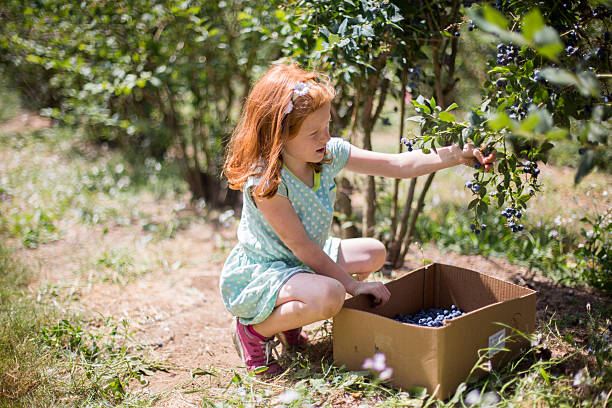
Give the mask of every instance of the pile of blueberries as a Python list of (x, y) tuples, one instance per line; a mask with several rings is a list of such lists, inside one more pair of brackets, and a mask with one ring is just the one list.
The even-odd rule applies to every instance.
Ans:
[(399, 314), (394, 317), (394, 320), (406, 323), (428, 327), (443, 327), (443, 320), (449, 320), (466, 314), (453, 304), (450, 309), (437, 308), (423, 309), (413, 315), (405, 315)]

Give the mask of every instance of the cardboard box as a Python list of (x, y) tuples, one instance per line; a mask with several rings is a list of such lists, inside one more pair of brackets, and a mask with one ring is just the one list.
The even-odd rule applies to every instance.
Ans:
[[(519, 353), (521, 348), (529, 346), (527, 340), (519, 336), (511, 329), (495, 323), (501, 323), (525, 333), (533, 333), (535, 325), (536, 292), (471, 270), (443, 264), (435, 263), (413, 271), (398, 279), (386, 284), (391, 293), (390, 301), (381, 308), (373, 307), (371, 299), (364, 295), (347, 299), (342, 310), (333, 319), (333, 357), (338, 366), (343, 364), (350, 370), (360, 370), (364, 360), (378, 352), (385, 353), (387, 366), (393, 368), (393, 376), (389, 384), (406, 390), (412, 386), (423, 386), (443, 400), (454, 393), (458, 385), (465, 380), (479, 358), (479, 349), (494, 348), (507, 348), (511, 351), (489, 351), (487, 357), (495, 369)], [(398, 314), (413, 314), (421, 310), (435, 307), (450, 308), (452, 303), (464, 311), (465, 315), (445, 322), (444, 327), (432, 328), (403, 323), (392, 319)]]

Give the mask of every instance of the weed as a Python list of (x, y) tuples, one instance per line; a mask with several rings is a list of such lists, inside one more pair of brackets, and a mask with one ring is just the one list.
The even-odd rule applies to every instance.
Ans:
[(147, 268), (140, 265), (135, 265), (134, 257), (128, 249), (121, 247), (116, 247), (109, 250), (104, 250), (95, 262), (95, 268), (101, 274), (97, 277), (101, 280), (116, 283), (123, 285), (148, 272)]

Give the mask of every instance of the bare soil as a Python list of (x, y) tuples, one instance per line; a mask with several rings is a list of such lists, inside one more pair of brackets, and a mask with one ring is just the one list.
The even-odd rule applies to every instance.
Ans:
[[(219, 274), (223, 263), (224, 251), (216, 247), (219, 238), (233, 244), (236, 229), (197, 223), (178, 233), (174, 238), (160, 242), (155, 250), (163, 252), (169, 263), (182, 262), (176, 269), (160, 267), (124, 285), (108, 282), (97, 282), (93, 278), (86, 286), (71, 265), (72, 259), (85, 259), (98, 248), (133, 242), (142, 234), (141, 227), (118, 227), (105, 234), (101, 228), (74, 227), (62, 240), (31, 250), (24, 250), (22, 256), (32, 265), (38, 265), (40, 282), (63, 282), (64, 286), (77, 287), (80, 298), (69, 305), (88, 315), (101, 315), (127, 319), (134, 331), (133, 340), (138, 344), (153, 346), (155, 355), (168, 367), (168, 371), (157, 371), (150, 378), (149, 391), (165, 395), (156, 405), (162, 407), (192, 406), (202, 399), (197, 393), (189, 394), (182, 392), (195, 386), (191, 376), (192, 370), (214, 368), (218, 370), (219, 378), (207, 382), (208, 393), (215, 389), (221, 390), (233, 375), (232, 370), (244, 371), (231, 341), (231, 315), (225, 310), (218, 291)], [(419, 253), (409, 253), (407, 258), (419, 259), (422, 255), (429, 260), (469, 268), (514, 283), (530, 287), (538, 291), (537, 304), (537, 316), (538, 326), (547, 323), (553, 316), (583, 315), (588, 301), (594, 307), (611, 301), (590, 290), (569, 289), (557, 286), (542, 276), (528, 279), (531, 273), (502, 259), (467, 256), (430, 247)], [(319, 361), (322, 355), (330, 357), (330, 345), (328, 339), (306, 351), (313, 361)], [(418, 261), (408, 261), (405, 267), (392, 273), (394, 279), (423, 264)], [(561, 357), (571, 350), (552, 349), (553, 357)], [(156, 203), (148, 202), (142, 204), (151, 208)], [(313, 335), (316, 324), (308, 327)], [(571, 371), (577, 367), (566, 367)]]
[[(22, 249), (19, 256), (39, 274), (31, 289), (35, 291), (48, 284), (70, 289), (73, 300), (58, 305), (91, 316), (101, 315), (127, 319), (134, 332), (134, 343), (152, 346), (154, 354), (167, 366), (167, 371), (157, 371), (149, 377), (149, 390), (162, 395), (156, 406), (163, 407), (199, 406), (202, 397), (197, 393), (188, 394), (183, 391), (203, 387), (209, 392), (222, 389), (233, 375), (233, 370), (244, 372), (231, 340), (231, 317), (222, 303), (218, 289), (219, 275), (226, 255), (235, 242), (235, 226), (224, 227), (214, 223), (194, 222), (170, 239), (162, 240), (143, 249), (137, 242), (146, 234), (137, 222), (129, 226), (109, 225), (107, 231), (101, 226), (93, 227), (76, 224), (68, 228), (61, 239), (33, 250)], [(587, 289), (570, 289), (556, 285), (546, 278), (536, 275), (505, 260), (463, 255), (430, 246), (423, 253), (413, 248), (406, 259), (425, 259), (469, 268), (501, 279), (537, 290), (537, 326), (545, 324), (553, 317), (583, 316), (588, 301), (593, 307), (612, 304), (610, 298)], [(101, 248), (128, 247), (137, 263), (146, 258), (151, 266), (149, 271), (123, 284), (97, 279), (100, 272), (94, 265)], [(143, 195), (139, 208), (158, 221), (168, 216), (175, 202), (157, 200)], [(318, 362), (321, 356), (331, 356), (328, 338), (315, 343), (306, 353)], [(408, 260), (402, 269), (392, 273), (394, 279), (423, 264), (418, 261)], [(219, 377), (206, 376), (193, 380), (191, 372), (200, 368), (217, 371)], [(351, 406), (352, 395), (337, 396), (338, 406)], [(556, 348), (551, 341), (552, 356), (561, 356), (572, 350)], [(308, 327), (312, 336), (318, 328), (316, 324)], [(19, 117), (22, 131), (28, 118)]]

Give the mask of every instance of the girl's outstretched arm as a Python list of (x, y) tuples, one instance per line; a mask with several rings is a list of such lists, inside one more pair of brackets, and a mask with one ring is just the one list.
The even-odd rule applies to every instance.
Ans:
[(277, 194), (271, 198), (255, 199), (256, 205), (273, 229), (285, 244), (294, 254), (300, 260), (314, 271), (319, 274), (336, 279), (344, 286), (346, 292), (354, 296), (361, 294), (368, 294), (373, 296), (377, 304), (381, 305), (387, 302), (390, 296), (388, 289), (381, 282), (360, 282), (355, 280), (336, 263), (317, 245), (309, 238), (304, 229), (303, 225), (290, 202), (287, 198)]
[(496, 155), (495, 151), (485, 157), (482, 152), (471, 144), (465, 144), (463, 150), (456, 145), (438, 148), (437, 153), (433, 152), (426, 154), (419, 150), (395, 154), (375, 152), (351, 146), (350, 156), (344, 168), (354, 172), (376, 176), (381, 176), (395, 178), (413, 178), (461, 164), (472, 166), (478, 162), (488, 171), (492, 166)]

